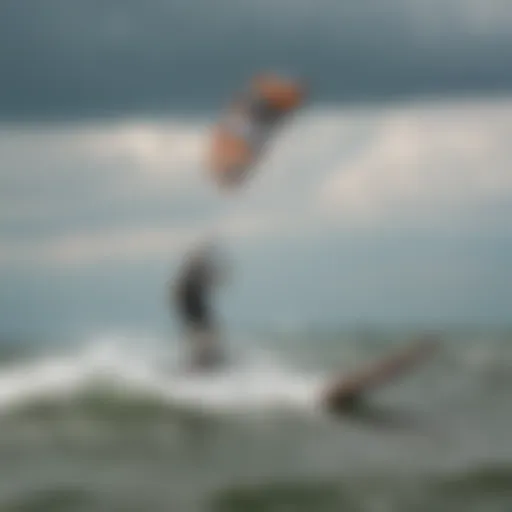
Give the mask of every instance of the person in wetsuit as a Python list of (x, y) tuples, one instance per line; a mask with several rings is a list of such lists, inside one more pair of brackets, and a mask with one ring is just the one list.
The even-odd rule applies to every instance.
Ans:
[(218, 269), (214, 264), (213, 257), (209, 249), (204, 247), (188, 257), (175, 284), (173, 302), (184, 330), (192, 345), (192, 366), (196, 368), (205, 368), (214, 366), (220, 363), (222, 359), (218, 339), (218, 327), (209, 300), (213, 286), (217, 283)]

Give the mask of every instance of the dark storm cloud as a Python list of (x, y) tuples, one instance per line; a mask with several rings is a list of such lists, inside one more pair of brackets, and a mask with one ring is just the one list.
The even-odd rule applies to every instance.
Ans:
[(259, 67), (276, 66), (304, 75), (313, 82), (316, 97), (326, 100), (351, 100), (413, 93), (510, 89), (512, 85), (512, 69), (509, 64), (512, 25), (506, 2), (486, 0), (471, 2), (460, 0), (417, 0), (341, 1), (263, 0), (256, 2), (228, 0), (26, 0), (3, 0), (0, 6), (0, 113), (4, 119), (14, 117), (76, 116), (117, 112), (149, 111), (167, 107), (198, 108), (216, 105), (246, 74)]

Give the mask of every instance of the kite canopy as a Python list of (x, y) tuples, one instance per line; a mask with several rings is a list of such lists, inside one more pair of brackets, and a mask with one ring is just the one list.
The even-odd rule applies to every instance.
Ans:
[(299, 107), (304, 101), (306, 93), (304, 85), (298, 81), (272, 73), (266, 73), (254, 76), (244, 90), (237, 93), (233, 101), (229, 104), (220, 121), (214, 128), (212, 138), (209, 157), (209, 168), (213, 175), (215, 181), (222, 187), (232, 187), (242, 184), (246, 178), (248, 172), (262, 157), (265, 144), (270, 140), (278, 124)]

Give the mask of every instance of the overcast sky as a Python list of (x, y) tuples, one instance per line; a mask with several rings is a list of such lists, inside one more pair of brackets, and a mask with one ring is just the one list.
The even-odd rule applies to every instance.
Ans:
[(465, 91), (505, 91), (511, 88), (512, 9), (508, 0), (216, 0), (24, 0), (1, 0), (0, 5), (0, 114), (5, 118), (35, 118), (134, 113), (144, 111), (160, 112), (169, 108), (194, 109), (207, 106), (214, 107), (248, 74), (261, 67), (275, 67), (307, 77), (318, 101), (396, 97), (406, 94), (444, 94)]
[[(512, 13), (509, 0), (260, 0), (251, 2), (240, 0), (117, 0), (3, 0), (0, 6), (0, 326), (3, 333), (101, 326), (167, 326), (166, 284), (189, 249), (207, 233), (219, 233), (234, 266), (232, 279), (219, 298), (228, 322), (432, 322), (508, 323), (512, 298), (511, 271), (512, 163)], [(251, 71), (273, 65), (309, 79), (313, 99), (278, 136), (246, 187), (229, 199), (219, 193), (203, 167), (212, 114)], [(65, 124), (47, 121), (67, 117)]]

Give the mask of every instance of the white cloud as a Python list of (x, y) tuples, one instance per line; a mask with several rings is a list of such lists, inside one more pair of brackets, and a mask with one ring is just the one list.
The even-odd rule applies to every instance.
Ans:
[(280, 232), (280, 225), (267, 216), (245, 214), (238, 216), (228, 216), (224, 218), (214, 219), (208, 222), (177, 226), (173, 225), (154, 228), (133, 226), (125, 228), (107, 229), (92, 232), (84, 231), (70, 234), (65, 233), (39, 239), (0, 238), (0, 266), (19, 265), (57, 266), (55, 267), (93, 265), (110, 261), (134, 262), (139, 261), (166, 260), (185, 254), (195, 245), (206, 239), (219, 237), (224, 240), (235, 239), (240, 242), (274, 234)]
[(21, 131), (5, 130), (0, 135), (0, 151), (5, 165), (0, 173), (0, 260), (2, 264), (40, 264), (71, 265), (92, 264), (106, 260), (167, 258), (177, 251), (186, 251), (185, 246), (203, 234), (216, 233), (227, 238), (247, 239), (271, 234), (279, 229), (279, 219), (260, 204), (244, 200), (246, 188), (227, 196), (221, 193), (202, 165), (208, 142), (207, 123), (186, 121), (125, 122), (112, 124), (29, 128)]
[(78, 211), (114, 207), (119, 203), (161, 200), (166, 199), (170, 202), (184, 192), (189, 191), (204, 179), (202, 168), (207, 134), (204, 124), (185, 122), (154, 122), (71, 125), (49, 127), (45, 126), (15, 130), (4, 129), (0, 131), (0, 153), (2, 160), (2, 167), (0, 171), (0, 215), (2, 219), (17, 220), (39, 220), (68, 215)]
[(47, 238), (39, 241), (25, 240), (4, 241), (0, 246), (0, 263), (4, 265), (34, 264), (39, 265), (76, 266), (99, 263), (111, 260), (120, 261), (138, 261), (152, 258), (156, 255), (171, 254), (194, 239), (194, 231), (174, 228), (166, 229), (134, 229), (123, 231), (104, 231), (97, 233), (81, 233), (73, 235), (65, 235)]
[(369, 227), (379, 230), (428, 227), (437, 230), (445, 228), (475, 230), (479, 225), (503, 230), (505, 212), (512, 213), (512, 145), (512, 101), (453, 103), (447, 103), (343, 110), (325, 108), (301, 113), (276, 138), (267, 155), (243, 188), (231, 194), (222, 195), (199, 162), (208, 132), (206, 122), (148, 122), (0, 132), (0, 149), (4, 164), (0, 172), (0, 261), (4, 266), (12, 263), (70, 265), (92, 264), (106, 260), (165, 258), (187, 250), (186, 245), (209, 233), (244, 243), (272, 238), (285, 243), (285, 237), (327, 236), (343, 228), (355, 231)]
[(171, 176), (177, 174), (182, 175), (189, 171), (190, 167), (199, 167), (203, 162), (205, 149), (208, 139), (208, 131), (202, 126), (188, 122), (177, 123), (165, 122), (135, 122), (130, 124), (123, 124), (107, 131), (91, 134), (88, 140), (89, 149), (100, 157), (108, 159), (117, 159), (121, 162), (127, 162), (131, 164), (138, 170), (145, 172), (156, 172)]
[(465, 213), (505, 200), (512, 208), (512, 173), (509, 166), (512, 161), (512, 149), (510, 142), (512, 135), (512, 101), (486, 105), (475, 105), (411, 107), (385, 112), (378, 121), (379, 129), (375, 135), (357, 155), (336, 165), (320, 187), (317, 202), (319, 209), (347, 218), (354, 222), (386, 223), (392, 220), (441, 219), (448, 221), (447, 215)]

